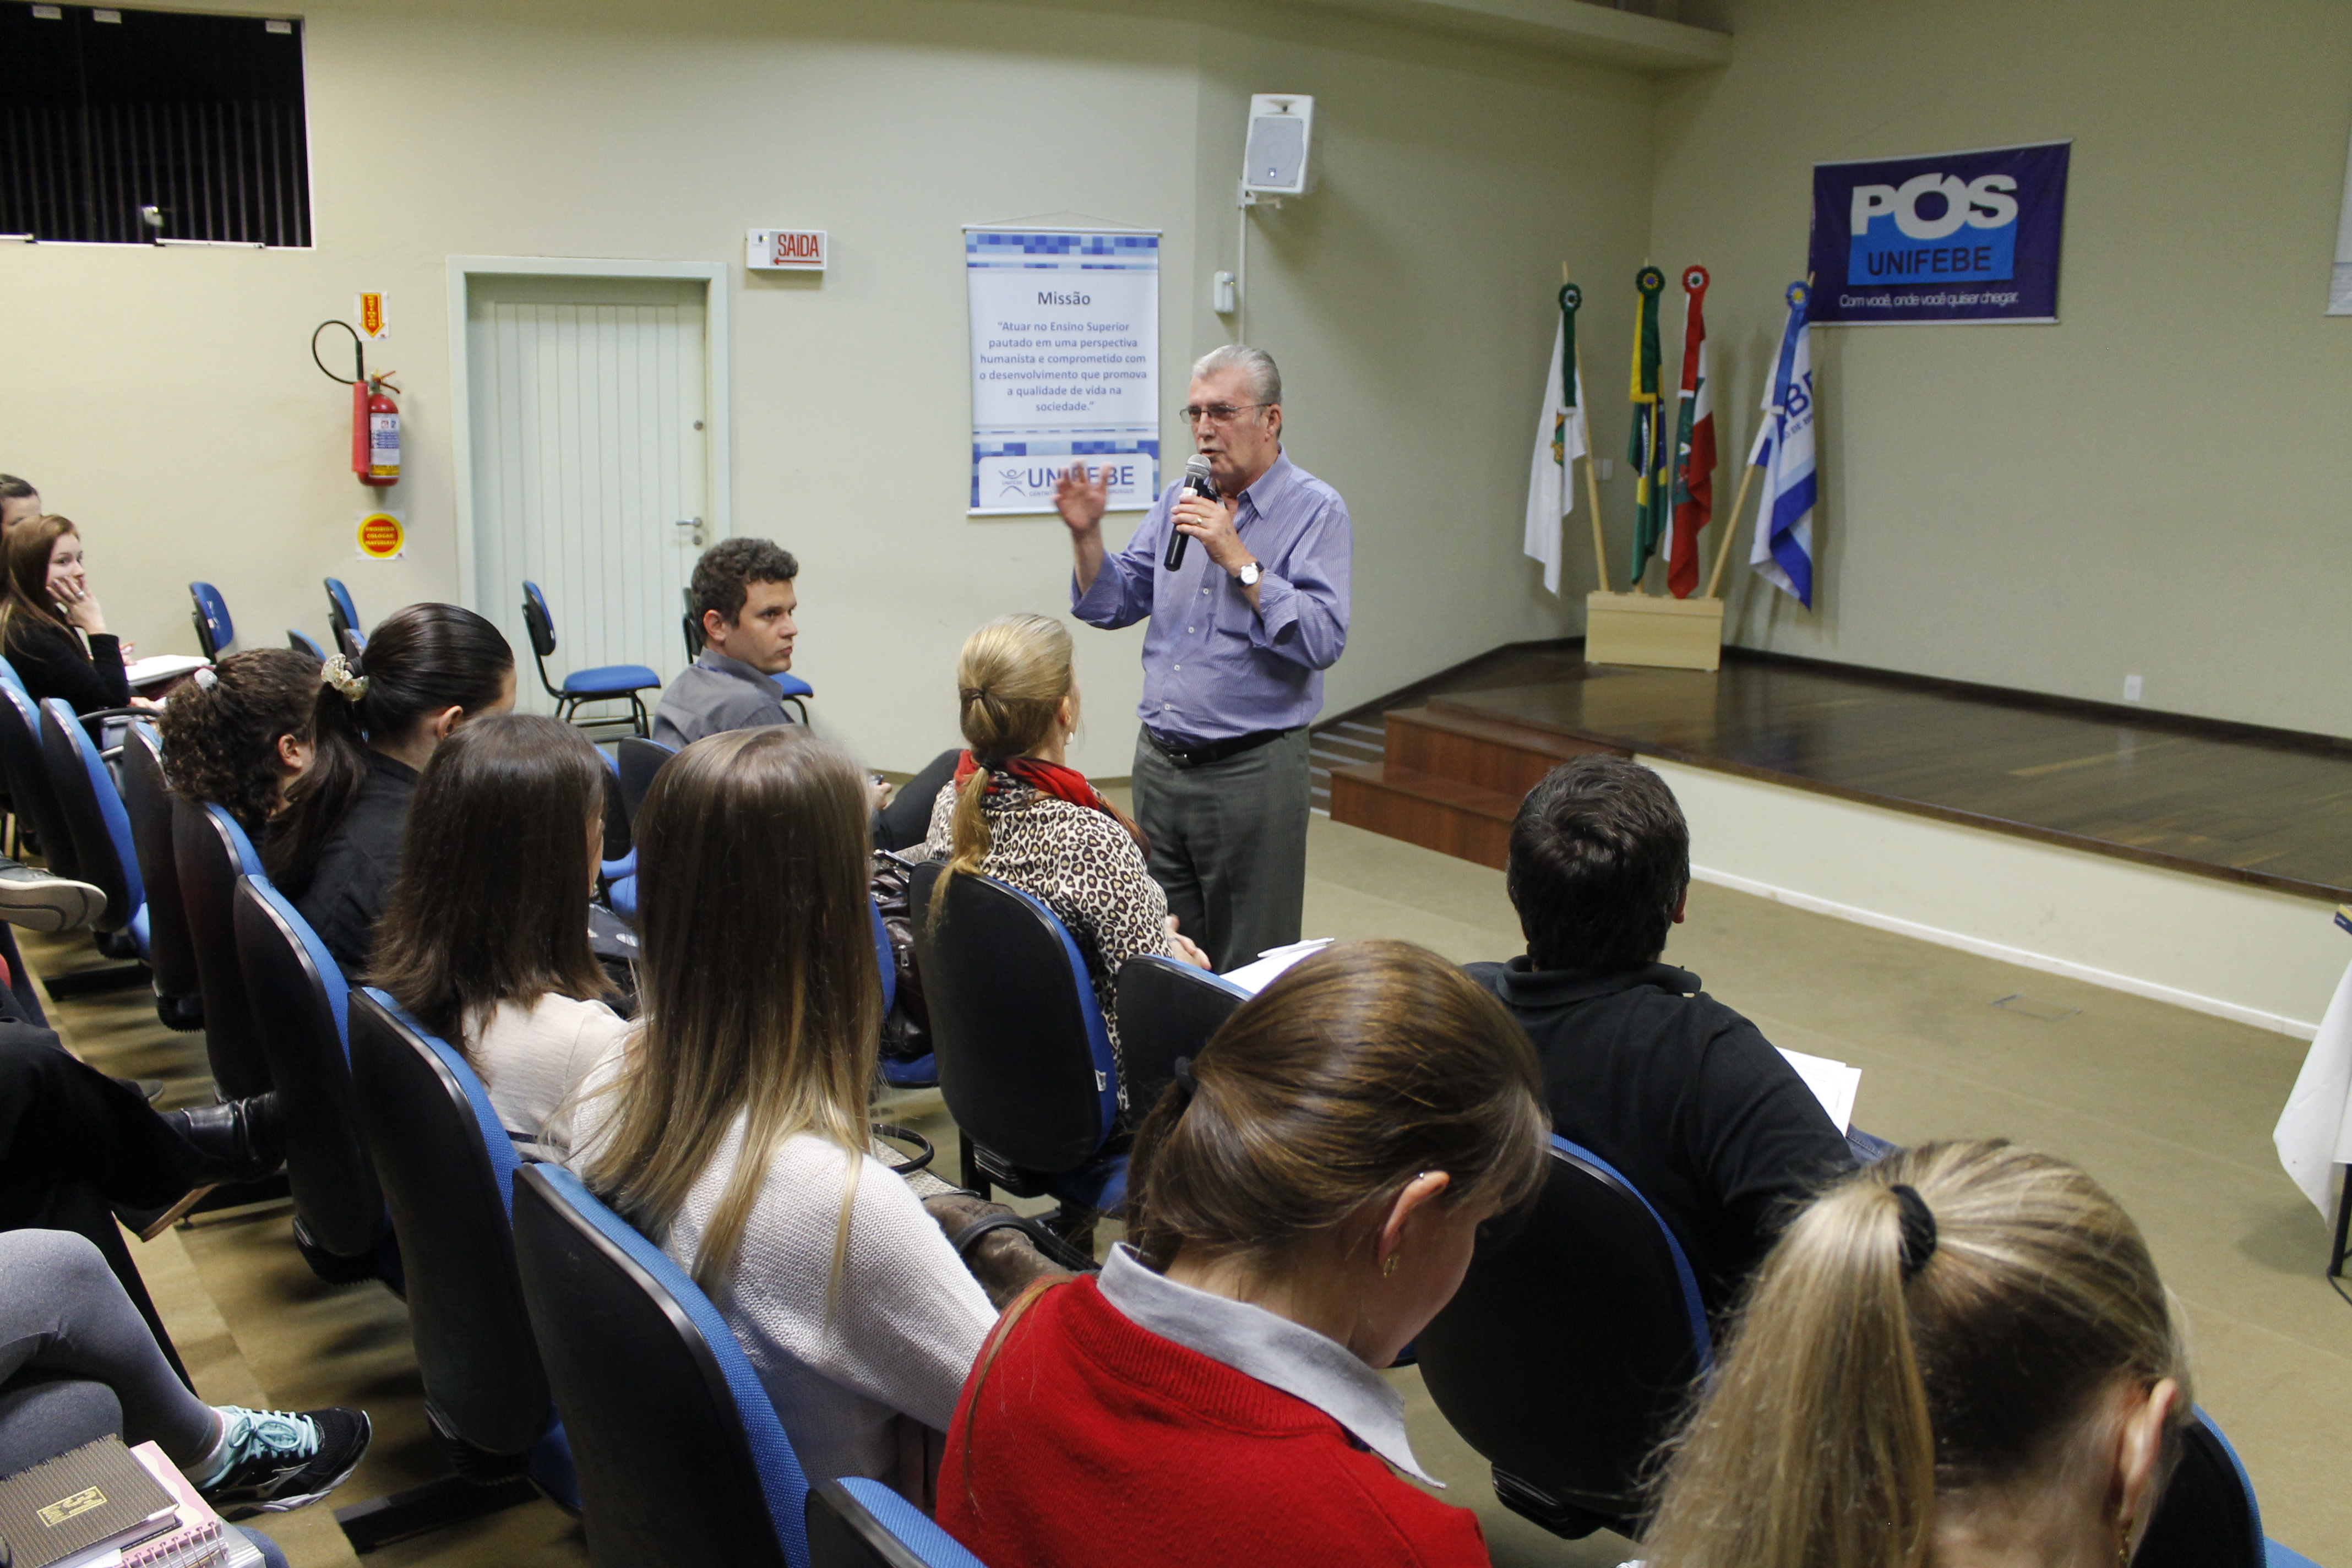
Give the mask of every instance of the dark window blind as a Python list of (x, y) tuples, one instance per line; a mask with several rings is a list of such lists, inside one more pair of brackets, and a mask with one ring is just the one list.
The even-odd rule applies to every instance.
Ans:
[[(47, 240), (136, 244), (169, 237), (300, 247), (310, 243), (300, 23), (248, 17), (0, 1), (0, 61), (7, 62), (0, 95), (0, 232)], [(147, 205), (160, 209), (161, 228), (142, 221)]]

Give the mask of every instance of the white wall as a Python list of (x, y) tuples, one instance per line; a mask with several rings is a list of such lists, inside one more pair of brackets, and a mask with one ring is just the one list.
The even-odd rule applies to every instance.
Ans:
[[(1528, 440), (1559, 258), (1630, 272), (1649, 207), (1648, 78), (1331, 14), (1266, 5), (1159, 11), (909, 0), (846, 4), (622, 5), (327, 1), (306, 11), (316, 249), (268, 253), (49, 246), (0, 249), (0, 317), (10, 323), (0, 402), (0, 460), (84, 526), (110, 621), (148, 652), (193, 648), (183, 584), (202, 575), (224, 589), (248, 645), (325, 626), (320, 576), (343, 575), (369, 620), (411, 600), (457, 595), (445, 262), (452, 254), (727, 260), (731, 276), (734, 529), (775, 535), (803, 561), (802, 657), (824, 719), (879, 766), (910, 768), (952, 739), (951, 661), (964, 634), (996, 613), (1063, 607), (1068, 553), (1058, 521), (965, 520), (968, 373), (960, 225), (1065, 212), (1164, 229), (1163, 400), (1181, 402), (1184, 362), (1228, 335), (1208, 309), (1208, 273), (1231, 264), (1244, 105), (1255, 89), (1316, 93), (1321, 189), (1262, 222), (1253, 251), (1251, 334), (1285, 363), (1294, 456), (1347, 493), (1358, 524), (1357, 637), (1329, 684), (1333, 707), (1361, 700), (1496, 644), (1573, 628), (1517, 553)], [(310, 366), (306, 339), (360, 289), (389, 289), (395, 336), (371, 358), (400, 371), (406, 475), (389, 498), (411, 525), (408, 559), (385, 565), (353, 559), (352, 519), (375, 500), (345, 472), (347, 396)], [(1128, 771), (1138, 633), (1080, 637), (1090, 723), (1077, 760), (1102, 774)], [(826, 227), (835, 256), (823, 280), (744, 274), (742, 231), (774, 224)]]
[(2150, 707), (2338, 734), (2352, 733), (2352, 630), (2340, 593), (2352, 563), (2343, 499), (2352, 488), (2352, 320), (2323, 318), (2352, 119), (2352, 9), (2334, 0), (2093, 0), (2061, 5), (2028, 0), (1719, 0), (1704, 19), (1736, 32), (1733, 64), (1662, 85), (1653, 239), (1662, 265), (1702, 259), (1714, 268), (1710, 325), (1728, 462), (1717, 489), (1730, 494), (1780, 324), (1780, 290), (1804, 269), (1811, 163), (2073, 138), (2058, 325), (1830, 328), (1814, 332), (1823, 478), (1817, 614), (1736, 574), (1733, 640), (1817, 657), (2112, 701), (2138, 672)]

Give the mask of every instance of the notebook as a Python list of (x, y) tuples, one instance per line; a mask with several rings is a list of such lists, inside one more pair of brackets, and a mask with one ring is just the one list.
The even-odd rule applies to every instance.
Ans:
[(7, 1548), (11, 1568), (54, 1568), (67, 1563), (109, 1561), (119, 1549), (141, 1543), (174, 1527), (180, 1519), (177, 1501), (115, 1436), (109, 1436), (0, 1481), (0, 1541)]
[(172, 1493), (178, 1505), (178, 1528), (123, 1551), (119, 1568), (251, 1568), (264, 1561), (258, 1549), (239, 1531), (226, 1525), (154, 1443), (147, 1441), (131, 1450), (142, 1465)]
[(126, 667), (127, 682), (134, 689), (143, 689), (184, 676), (207, 665), (209, 661), (200, 657), (188, 655), (158, 655), (134, 660)]

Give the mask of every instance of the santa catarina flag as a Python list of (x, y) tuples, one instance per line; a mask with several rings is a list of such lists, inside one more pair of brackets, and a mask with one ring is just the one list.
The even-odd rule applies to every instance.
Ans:
[(1627, 458), (1636, 476), (1636, 514), (1628, 589), (1637, 592), (1646, 567), (1664, 537), (1670, 503), (1670, 463), (1662, 420), (1659, 299), (1665, 282), (1662, 271), (1647, 265), (1637, 273), (1637, 318), (1632, 358), (1631, 394), (1634, 415)]
[(1717, 460), (1703, 309), (1710, 279), (1706, 268), (1694, 266), (1682, 276), (1686, 295), (1675, 462), (1674, 471), (1672, 531), (1669, 549), (1668, 587), (1676, 598), (1688, 598), (1700, 584), (1698, 538), (1712, 518), (1712, 481)]
[(1764, 403), (1766, 416), (1749, 463), (1765, 468), (1765, 498), (1754, 537), (1750, 563), (1755, 572), (1811, 608), (1813, 589), (1812, 519), (1817, 495), (1813, 431), (1815, 407), (1810, 358), (1807, 286), (1798, 282), (1788, 289), (1789, 314), (1775, 373)]
[(1575, 316), (1581, 300), (1580, 290), (1571, 282), (1559, 289), (1559, 310), (1535, 439), (1523, 539), (1523, 553), (1542, 563), (1545, 588), (1555, 595), (1559, 593), (1564, 551), (1561, 520), (1573, 510), (1572, 464), (1589, 453), (1583, 390), (1576, 366)]

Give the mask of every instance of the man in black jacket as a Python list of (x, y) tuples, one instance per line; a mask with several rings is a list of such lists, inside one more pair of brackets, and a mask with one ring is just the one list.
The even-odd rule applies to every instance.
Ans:
[(1822, 1181), (1854, 1167), (1854, 1152), (1801, 1077), (1748, 1019), (1703, 993), (1696, 974), (1660, 963), (1671, 925), (1683, 921), (1688, 879), (1688, 826), (1664, 780), (1630, 758), (1591, 753), (1559, 766), (1523, 800), (1512, 829), (1506, 876), (1528, 950), (1506, 964), (1475, 963), (1468, 972), (1506, 1003), (1537, 1046), (1555, 1131), (1612, 1163), (1664, 1217), (1687, 1255), (1711, 1317), (1729, 1307), (1790, 1213)]

